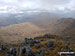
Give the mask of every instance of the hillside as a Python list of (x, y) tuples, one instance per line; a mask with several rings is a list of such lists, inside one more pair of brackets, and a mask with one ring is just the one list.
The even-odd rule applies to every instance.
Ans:
[(44, 32), (47, 32), (58, 35), (64, 37), (71, 36), (71, 38), (72, 40), (70, 41), (75, 40), (74, 36), (75, 38), (75, 19), (71, 18), (52, 18), (54, 19), (49, 19), (39, 20), (39, 24), (37, 19), (36, 23), (35, 21), (34, 24), (35, 24), (42, 28), (43, 28), (47, 31)]
[(44, 33), (48, 33), (55, 34), (64, 38), (68, 36), (71, 36), (70, 40), (73, 41), (75, 40), (74, 36), (75, 38), (75, 19), (71, 18), (63, 18), (53, 17), (49, 19), (49, 17), (46, 18), (48, 19), (43, 18), (39, 19), (41, 18), (37, 19), (34, 20), (30, 22), (33, 22), (31, 23), (27, 22), (19, 24), (9, 25), (11, 26), (1, 27), (0, 30), (0, 34), (1, 32), (0, 37), (1, 39), (7, 41), (5, 39), (9, 38), (9, 40), (14, 37), (16, 39), (14, 40), (20, 39), (20, 37), (26, 38), (24, 37), (30, 37), (37, 36), (39, 33), (40, 35)]
[(65, 32), (71, 30), (73, 30), (75, 27), (75, 19), (69, 18), (61, 18), (61, 20), (60, 18), (54, 26), (56, 27), (54, 27), (56, 31), (57, 30), (58, 31), (59, 30), (61, 32)]
[(70, 36), (70, 40), (73, 41), (75, 40), (74, 36), (75, 38), (75, 19), (69, 18), (63, 18), (59, 20), (58, 20), (56, 24), (55, 23), (54, 28), (55, 34), (56, 34), (63, 37), (64, 38), (68, 36)]
[[(67, 41), (65, 43), (65, 41), (61, 39), (62, 38), (56, 35), (46, 34), (45, 35), (39, 36), (32, 39), (33, 38), (24, 38), (23, 42), (19, 43), (21, 42), (15, 42), (13, 45), (12, 43), (8, 44), (3, 44), (3, 48), (4, 47), (1, 51), (0, 49), (0, 55), (3, 56), (9, 55), (9, 56), (13, 55), (16, 56), (14, 55), (21, 56), (59, 56), (61, 55), (57, 53), (60, 52), (74, 52), (75, 50), (75, 45), (72, 44), (74, 43)], [(75, 56), (75, 54), (71, 55), (74, 56)], [(61, 56), (63, 56), (62, 54)], [(3, 55), (3, 53), (4, 53), (4, 54)], [(66, 55), (67, 55), (67, 54), (66, 53)]]
[(14, 41), (21, 40), (23, 40), (26, 36), (28, 38), (36, 36), (42, 34), (42, 33), (44, 29), (42, 29), (35, 25), (31, 23), (27, 22), (19, 24), (17, 24), (4, 27), (1, 27), (0, 30), (0, 38), (1, 42), (2, 40), (6, 42)]

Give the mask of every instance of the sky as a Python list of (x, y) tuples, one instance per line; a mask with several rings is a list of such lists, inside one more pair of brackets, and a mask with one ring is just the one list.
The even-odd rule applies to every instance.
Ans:
[(22, 12), (22, 10), (28, 10), (37, 9), (42, 10), (46, 10), (50, 12), (60, 12), (67, 13), (65, 12), (75, 11), (75, 0), (0, 0), (0, 13), (6, 13), (10, 12), (8, 13), (15, 12), (13, 13)]

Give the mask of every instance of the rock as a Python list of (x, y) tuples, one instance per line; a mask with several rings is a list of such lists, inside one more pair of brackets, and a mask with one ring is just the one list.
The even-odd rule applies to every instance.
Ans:
[(42, 56), (44, 55), (38, 54), (34, 55), (37, 56)]
[(33, 42), (35, 41), (31, 38), (27, 40), (29, 41), (27, 42)]
[(22, 54), (22, 48), (19, 44), (18, 49), (16, 55), (17, 53), (17, 56), (20, 54)]
[(35, 56), (35, 54), (30, 47), (31, 46), (25, 46), (26, 50), (26, 56)]
[(40, 40), (39, 41), (39, 42), (46, 41), (42, 39)]
[(35, 40), (34, 43), (40, 43), (40, 41), (39, 40)]
[(44, 49), (40, 49), (37, 51), (40, 55), (40, 53), (48, 53), (48, 50)]
[(18, 49), (19, 54), (22, 54), (22, 48), (21, 45)]
[(70, 48), (70, 46), (67, 45), (66, 48), (68, 51)]
[(30, 52), (25, 55), (27, 56), (35, 56), (35, 53), (31, 51)]
[(23, 48), (22, 50), (22, 54), (25, 54), (26, 52), (26, 48)]
[(50, 50), (54, 50), (54, 48), (52, 47), (50, 48), (48, 49)]
[(57, 44), (53, 41), (48, 41), (46, 44), (47, 47), (55, 47), (56, 45)]
[(30, 47), (34, 46), (34, 41), (31, 37), (29, 41), (28, 40)]
[(28, 42), (28, 38), (24, 38), (24, 43), (26, 44)]
[(31, 51), (33, 50), (29, 47), (31, 46), (25, 46), (24, 48), (26, 49), (26, 53), (30, 52)]
[(0, 51), (2, 50), (6, 50), (5, 49), (4, 45), (1, 45), (0, 47)]
[(7, 56), (10, 56), (10, 53), (8, 52), (7, 51), (5, 55)]
[(34, 43), (32, 42), (30, 43), (29, 44), (30, 47), (34, 46)]
[(0, 51), (2, 51), (2, 47), (0, 45)]
[(66, 46), (66, 48), (69, 52), (70, 48), (70, 42), (67, 41)]
[(35, 44), (36, 49), (37, 48), (40, 48), (41, 45), (39, 44)]
[(16, 48), (15, 47), (11, 47), (9, 51), (11, 54), (15, 54), (16, 50)]

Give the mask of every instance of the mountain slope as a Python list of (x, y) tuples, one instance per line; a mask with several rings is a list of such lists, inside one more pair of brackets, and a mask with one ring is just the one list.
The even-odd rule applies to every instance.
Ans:
[(7, 26), (5, 27), (1, 27), (0, 30), (0, 39), (6, 42), (14, 41), (21, 40), (22, 40), (26, 37), (32, 37), (42, 34), (41, 32), (45, 29), (42, 29), (35, 25), (31, 23), (27, 22), (23, 23), (14, 25)]
[(75, 19), (71, 18), (51, 18), (53, 19), (49, 19), (39, 20), (39, 24), (38, 21), (34, 22), (35, 24), (42, 28), (46, 29), (46, 32), (53, 34), (54, 34), (58, 35), (62, 37), (71, 36), (71, 39), (74, 40), (75, 40), (74, 36), (75, 38)]
[[(57, 52), (74, 52), (75, 50), (75, 46), (72, 42), (66, 41), (65, 43), (65, 41), (61, 39), (61, 37), (54, 35), (48, 34), (44, 34), (46, 35), (39, 36), (32, 39), (33, 38), (25, 38), (23, 42), (19, 43), (20, 42), (15, 42), (13, 45), (12, 43), (5, 45), (6, 44), (2, 45), (5, 49), (1, 50), (0, 51), (0, 56), (7, 56), (6, 54), (8, 54), (10, 56), (15, 54), (13, 53), (17, 54), (17, 56), (28, 56), (26, 55), (33, 56), (60, 56), (60, 54)], [(75, 56), (74, 54), (73, 56)], [(12, 49), (13, 48), (15, 49)], [(10, 50), (11, 49), (13, 50)], [(13, 52), (12, 53), (12, 51), (13, 51)], [(15, 51), (16, 51), (16, 52), (15, 53)], [(20, 51), (21, 51), (21, 52), (20, 53)], [(18, 51), (18, 54), (17, 53)], [(6, 55), (4, 55), (4, 54), (5, 54)], [(62, 56), (63, 55), (61, 55), (61, 56)]]
[[(74, 32), (75, 26), (75, 19), (69, 18), (61, 18), (61, 19), (57, 21), (57, 24), (56, 22), (54, 29), (55, 27), (56, 33), (59, 29), (59, 32), (57, 32), (61, 34), (64, 35), (64, 33), (71, 31), (73, 31), (72, 35), (75, 31)], [(69, 34), (71, 34), (70, 32)]]

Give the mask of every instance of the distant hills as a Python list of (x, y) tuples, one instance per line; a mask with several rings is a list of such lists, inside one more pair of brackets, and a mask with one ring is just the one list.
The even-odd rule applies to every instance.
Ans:
[[(35, 21), (39, 19), (39, 20), (46, 19), (59, 18), (64, 18), (62, 17), (67, 18), (68, 16), (65, 15), (65, 16), (62, 14), (53, 13), (46, 11), (42, 10), (44, 11), (40, 10), (30, 10), (28, 11), (24, 11), (24, 13), (19, 13), (15, 14), (11, 13), (7, 13), (3, 14), (5, 13), (1, 14), (0, 15), (0, 26), (6, 26), (14, 24), (18, 24), (24, 22), (28, 22)], [(70, 13), (66, 14), (68, 15)], [(69, 16), (70, 16), (71, 15), (69, 15)]]
[(24, 22), (32, 22), (38, 20), (48, 19), (56, 17), (55, 15), (49, 12), (43, 11), (41, 12), (28, 12), (16, 14), (0, 14), (0, 26), (6, 26), (14, 24), (18, 24)]

